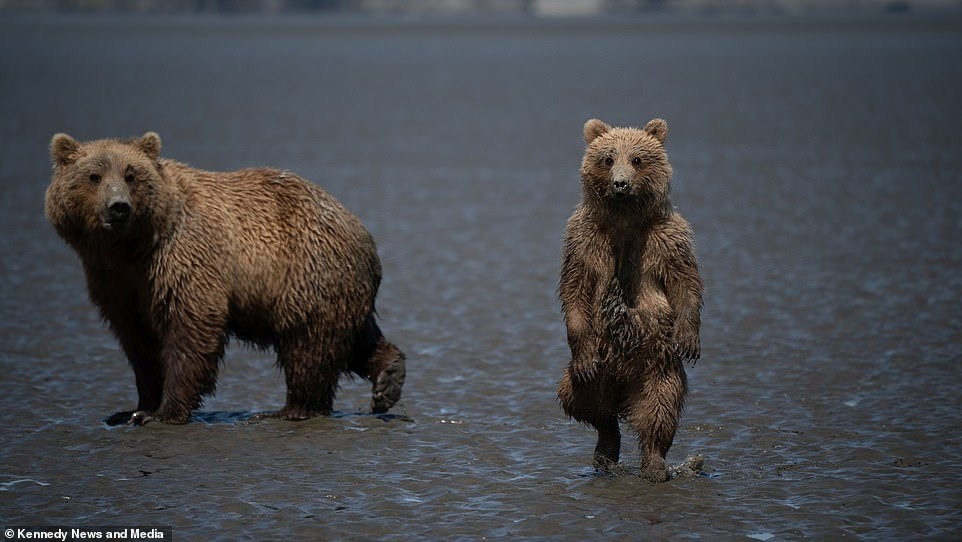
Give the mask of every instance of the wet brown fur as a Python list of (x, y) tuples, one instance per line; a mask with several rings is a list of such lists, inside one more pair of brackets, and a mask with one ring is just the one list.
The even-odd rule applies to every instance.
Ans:
[(669, 199), (672, 170), (664, 149), (668, 124), (655, 118), (643, 128), (614, 128), (594, 118), (584, 125), (585, 152), (581, 168), (583, 197), (566, 226), (559, 291), (572, 358), (559, 383), (558, 394), (564, 411), (570, 416), (597, 429), (599, 437), (594, 459), (596, 467), (605, 469), (618, 462), (620, 451), (619, 419), (626, 421), (638, 434), (642, 456), (642, 475), (653, 482), (666, 481), (668, 476), (664, 460), (674, 438), (687, 389), (683, 360), (696, 361), (700, 354), (699, 334), (702, 291), (689, 224), (673, 209)]
[[(230, 335), (265, 348), (274, 347), (287, 384), (287, 399), (278, 416), (294, 420), (331, 412), (340, 373), (353, 372), (374, 382), (373, 410), (384, 412), (398, 399), (404, 376), (404, 355), (382, 335), (375, 320), (375, 298), (382, 275), (374, 241), (358, 219), (321, 188), (289, 172), (272, 169), (247, 169), (226, 173), (202, 171), (159, 156), (161, 143), (157, 134), (151, 132), (132, 140), (107, 139), (81, 143), (62, 133), (50, 141), (55, 173), (46, 193), (46, 214), (60, 235), (81, 257), (90, 296), (119, 340), (134, 371), (139, 398), (136, 412), (118, 412), (107, 423), (143, 423), (150, 419), (182, 424), (215, 388), (217, 371)], [(129, 219), (111, 222), (117, 200), (129, 203)]]

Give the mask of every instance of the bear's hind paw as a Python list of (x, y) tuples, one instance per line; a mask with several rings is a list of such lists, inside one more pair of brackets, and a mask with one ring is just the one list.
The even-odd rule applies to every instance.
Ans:
[(669, 481), (669, 473), (666, 465), (664, 459), (657, 457), (649, 457), (642, 463), (641, 476), (646, 480), (653, 483), (661, 483)]
[(400, 398), (405, 377), (406, 372), (404, 358), (399, 358), (388, 365), (378, 376), (373, 387), (372, 393), (371, 408), (373, 414), (382, 414), (387, 412)]

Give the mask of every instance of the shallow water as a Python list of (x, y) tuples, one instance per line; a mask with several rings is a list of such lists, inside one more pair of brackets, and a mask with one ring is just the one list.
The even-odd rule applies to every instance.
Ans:
[[(5, 17), (0, 20), (0, 223), (0, 525), (166, 525), (177, 539), (354, 538), (618, 538), (731, 540), (952, 538), (962, 524), (962, 412), (957, 385), (962, 359), (962, 185), (962, 19), (710, 20), (665, 17), (652, 20), (450, 21), (255, 18)], [(404, 396), (388, 417), (367, 416), (368, 385), (345, 380), (332, 417), (302, 422), (250, 421), (251, 414), (281, 407), (285, 391), (271, 354), (231, 345), (216, 394), (189, 425), (107, 429), (104, 416), (136, 404), (132, 373), (88, 301), (79, 262), (43, 218), (42, 197), (49, 178), (48, 138), (61, 130), (83, 139), (141, 134), (149, 129), (161, 133), (165, 154), (210, 170), (269, 164), (296, 171), (322, 184), (363, 219), (379, 243), (385, 276), (378, 305), (383, 329), (410, 357)], [(589, 466), (595, 434), (563, 417), (553, 389), (568, 356), (555, 290), (563, 224), (579, 197), (580, 125), (595, 115), (615, 124), (640, 124), (657, 115), (672, 124), (667, 147), (675, 168), (674, 202), (694, 227), (706, 290), (701, 361), (688, 373), (692, 393), (668, 462), (704, 455), (703, 473), (653, 487), (635, 476), (637, 456), (626, 434), (621, 476), (597, 476)]]

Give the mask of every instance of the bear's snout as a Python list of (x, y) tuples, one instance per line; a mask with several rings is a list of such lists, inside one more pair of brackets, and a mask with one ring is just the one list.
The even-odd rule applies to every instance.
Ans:
[(611, 170), (611, 189), (614, 195), (619, 196), (630, 194), (632, 190), (632, 180), (633, 172), (630, 167), (623, 164), (616, 164)]
[(104, 209), (101, 215), (104, 228), (109, 229), (126, 224), (130, 220), (132, 212), (132, 206), (130, 198), (130, 192), (128, 188), (124, 183), (108, 181), (104, 183), (105, 192), (104, 196), (106, 200)]
[(107, 201), (107, 206), (100, 218), (103, 220), (104, 228), (110, 230), (127, 224), (130, 220), (130, 215), (133, 208), (130, 203), (130, 198), (125, 194), (113, 194)]
[(108, 217), (109, 221), (125, 221), (129, 219), (131, 208), (130, 202), (125, 199), (120, 199), (118, 198), (109, 205), (108, 210)]

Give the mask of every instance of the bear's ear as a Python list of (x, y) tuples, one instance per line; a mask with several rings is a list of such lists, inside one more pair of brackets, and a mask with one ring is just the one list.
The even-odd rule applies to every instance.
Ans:
[(160, 155), (161, 147), (161, 141), (160, 136), (156, 133), (151, 131), (146, 133), (138, 140), (134, 144), (152, 160), (156, 161)]
[(612, 129), (609, 125), (598, 119), (590, 119), (585, 124), (583, 128), (583, 135), (585, 142), (589, 144), (598, 137), (610, 131)]
[(54, 164), (58, 166), (63, 166), (73, 163), (78, 157), (80, 143), (65, 133), (57, 133), (52, 137), (50, 145), (51, 158)]
[(666, 121), (660, 118), (651, 119), (645, 126), (643, 130), (655, 138), (664, 146), (668, 133), (668, 126)]

